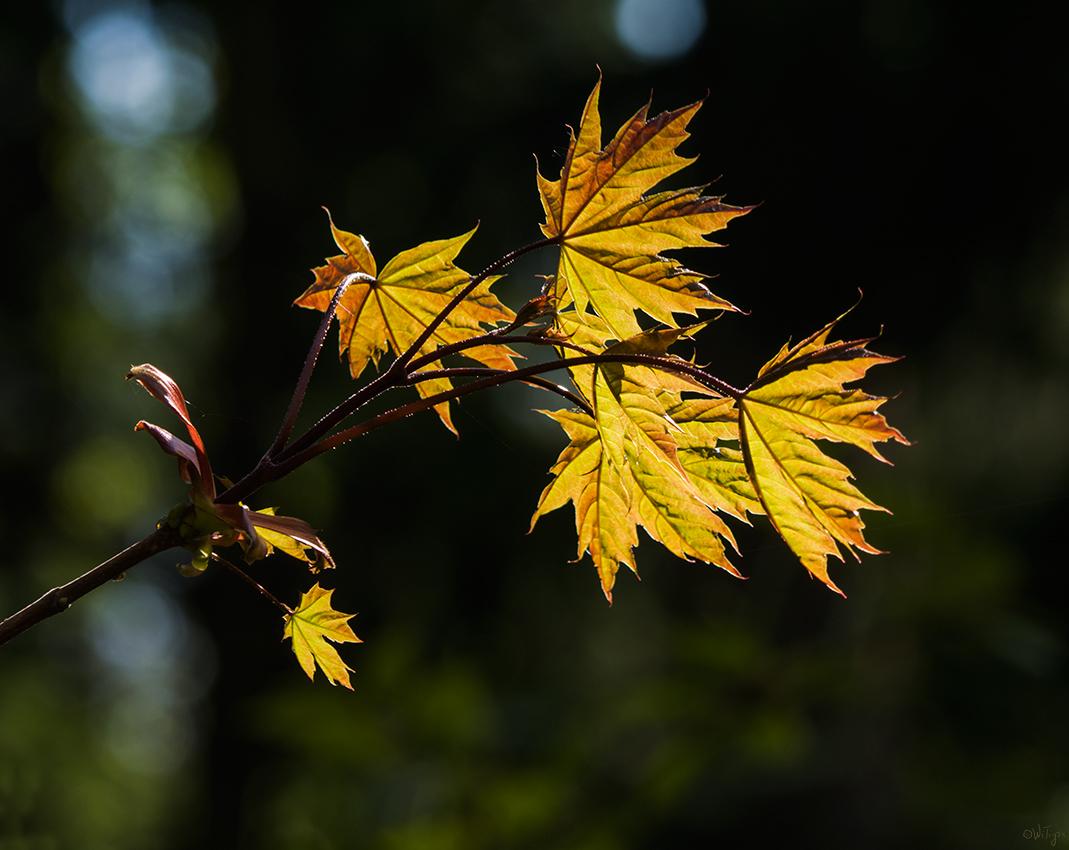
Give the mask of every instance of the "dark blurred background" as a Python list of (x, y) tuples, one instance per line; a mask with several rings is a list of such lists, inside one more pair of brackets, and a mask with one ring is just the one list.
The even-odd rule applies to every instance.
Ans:
[[(738, 531), (747, 581), (672, 558), (648, 539), (637, 552), (643, 582), (621, 573), (610, 609), (588, 560), (575, 565), (571, 509), (526, 527), (564, 435), (531, 409), (551, 404), (544, 392), (515, 389), (455, 406), (459, 442), (428, 414), (361, 439), (255, 496), (319, 527), (338, 560), (334, 600), (366, 643), (343, 648), (355, 692), (308, 681), (283, 643), (278, 612), (225, 570), (182, 580), (169, 552), (0, 649), (0, 848), (320, 848), (600, 850), (721, 846), (1004, 848), (1035, 844), (1028, 830), (1069, 833), (1069, 682), (1063, 525), (1069, 490), (1069, 174), (1064, 156), (1069, 54), (1051, 2), (610, 0), (347, 2), (55, 0), (6, 5), (0, 16), (0, 176), (4, 276), (0, 314), (1, 617), (138, 540), (185, 493), (170, 459), (132, 425), (141, 417), (175, 428), (173, 416), (122, 377), (132, 363), (152, 362), (180, 381), (220, 474), (243, 475), (273, 438), (318, 318), (289, 306), (333, 247), (323, 205), (342, 228), (366, 235), (381, 265), (399, 250), (481, 226), (459, 263), (472, 272), (540, 235), (534, 157), (552, 178), (601, 66), (606, 137), (653, 93), (654, 112), (708, 97), (682, 153), (702, 157), (672, 185), (712, 182), (728, 202), (762, 206), (728, 228), (726, 249), (685, 253), (688, 266), (719, 276), (712, 288), (752, 314), (725, 316), (704, 333), (697, 357), (725, 379), (743, 385), (788, 338), (800, 339), (863, 298), (839, 329), (847, 338), (883, 333), (874, 348), (906, 359), (870, 373), (865, 389), (896, 397), (883, 410), (917, 445), (887, 449), (894, 469), (843, 451), (866, 494), (895, 512), (869, 516), (869, 540), (890, 553), (831, 566), (846, 601), (810, 579), (764, 521)], [(351, 390), (344, 366), (323, 357), (302, 421), (324, 412)], [(520, 263), (496, 289), (515, 308), (534, 293), (553, 258), (539, 254)], [(293, 604), (310, 580), (281, 556), (257, 567), (257, 577)]]

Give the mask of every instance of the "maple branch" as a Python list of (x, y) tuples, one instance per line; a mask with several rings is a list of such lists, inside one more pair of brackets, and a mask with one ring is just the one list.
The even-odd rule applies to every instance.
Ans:
[[(330, 682), (350, 687), (345, 663), (322, 639), (356, 642), (345, 615), (330, 608), (330, 593), (316, 584), (295, 610), (284, 604), (238, 566), (210, 551), (210, 543), (257, 542), (249, 560), (271, 549), (254, 524), (294, 541), (284, 549), (302, 560), (312, 548), (333, 567), (326, 548), (306, 522), (254, 513), (232, 504), (334, 448), (393, 422), (494, 386), (518, 381), (554, 392), (597, 421), (585, 424), (572, 412), (555, 414), (571, 441), (551, 471), (556, 476), (531, 521), (571, 500), (575, 504), (580, 553), (590, 552), (609, 600), (616, 571), (623, 563), (635, 569), (630, 555), (639, 525), (683, 559), (696, 558), (739, 574), (725, 559), (723, 540), (734, 542), (727, 527), (712, 525), (710, 510), (724, 510), (745, 521), (746, 513), (764, 513), (809, 571), (837, 592), (826, 571), (827, 558), (841, 549), (878, 552), (861, 537), (858, 508), (882, 510), (844, 481), (844, 467), (814, 448), (813, 422), (821, 439), (852, 443), (882, 461), (876, 442), (909, 442), (876, 411), (885, 399), (842, 387), (876, 364), (895, 360), (867, 351), (868, 339), (826, 344), (837, 319), (793, 347), (783, 349), (743, 391), (667, 351), (689, 328), (636, 334), (605, 350), (590, 351), (542, 322), (562, 303), (575, 305), (567, 317), (589, 333), (603, 332), (613, 311), (667, 316), (707, 309), (735, 309), (703, 286), (704, 276), (656, 253), (657, 243), (669, 249), (709, 245), (705, 237), (754, 207), (733, 207), (701, 194), (705, 187), (651, 193), (661, 178), (688, 165), (675, 151), (701, 102), (649, 120), (643, 108), (603, 147), (598, 110), (599, 81), (588, 101), (578, 133), (573, 131), (559, 184), (537, 175), (549, 236), (510, 252), (472, 276), (452, 263), (473, 232), (397, 254), (398, 276), (382, 281), (357, 269), (374, 267), (366, 241), (330, 226), (344, 255), (315, 270), (316, 284), (294, 303), (316, 308), (339, 275), (275, 439), (253, 469), (218, 497), (204, 447), (176, 383), (152, 366), (133, 367), (129, 375), (184, 420), (193, 446), (150, 423), (139, 422), (179, 464), (192, 504), (179, 506), (175, 528), (165, 521), (143, 540), (0, 622), (0, 645), (159, 552), (183, 545), (205, 552), (249, 583), (287, 615), (295, 653), (310, 678), (317, 663)], [(354, 356), (349, 338), (341, 340), (357, 372), (386, 350), (396, 356), (391, 365), (291, 441), (319, 354), (347, 289), (356, 281), (382, 286), (388, 298), (407, 277), (424, 297), (395, 302), (408, 315), (397, 329), (380, 303), (378, 316), (364, 319), (371, 349)], [(549, 371), (628, 364), (689, 377), (689, 381), (634, 376), (649, 396), (605, 410), (582, 397), (585, 389), (573, 375), (574, 392), (542, 376)], [(546, 285), (511, 317), (489, 289), (499, 272), (527, 253), (553, 246), (560, 248), (557, 282), (573, 289), (571, 300)], [(572, 465), (595, 439), (601, 452), (627, 452), (627, 466), (598, 484), (595, 502), (602, 544), (594, 547), (579, 508), (597, 471)], [(689, 472), (675, 452), (714, 450), (722, 439), (737, 440), (750, 489), (733, 487), (742, 472)], [(467, 381), (378, 414), (365, 412), (361, 423), (344, 428), (347, 418), (391, 389), (454, 379)], [(670, 407), (686, 443), (633, 417), (641, 434), (617, 433), (605, 423), (637, 409), (647, 420), (668, 417), (655, 392), (679, 402), (693, 394), (718, 397)], [(494, 361), (476, 348), (520, 343), (552, 347), (557, 359), (517, 368), (510, 348)], [(396, 339), (410, 337), (441, 298), (449, 299), (402, 352)], [(633, 479), (645, 492), (650, 511), (629, 508)], [(703, 480), (725, 494), (720, 508), (705, 499)], [(464, 355), (477, 366), (445, 366), (451, 355)], [(296, 610), (301, 612), (308, 631), (297, 636)], [(666, 458), (677, 470), (670, 479), (660, 471)], [(576, 434), (591, 425), (598, 429), (591, 438)], [(482, 286), (470, 312), (462, 306)], [(435, 347), (447, 337), (471, 337)], [(322, 615), (336, 620), (331, 627), (317, 621)], [(804, 401), (804, 411), (782, 402)]]
[(80, 598), (108, 582), (122, 577), (123, 573), (156, 554), (183, 545), (178, 531), (165, 523), (143, 539), (74, 580), (60, 587), (54, 588), (26, 607), (0, 622), (0, 644), (5, 643), (42, 621), (64, 611)]
[[(744, 395), (744, 391), (735, 388), (685, 361), (651, 355), (637, 354), (594, 354), (584, 353), (582, 357), (564, 358), (515, 370), (501, 370), (473, 367), (450, 367), (437, 370), (429, 370), (413, 373), (409, 379), (409, 383), (415, 383), (434, 378), (493, 376), (501, 376), (507, 379), (529, 382), (529, 376), (556, 369), (582, 365), (624, 363), (649, 366), (663, 370), (685, 374), (696, 379), (725, 396), (737, 399)], [(476, 382), (457, 389), (471, 388), (472, 393), (507, 381), (492, 383)], [(439, 399), (436, 404), (447, 399)]]
[[(406, 376), (393, 375), (392, 367), (322, 418), (286, 450), (274, 458), (263, 458), (256, 468), (217, 498), (218, 503), (235, 503), (266, 484), (280, 479), (310, 460), (355, 438), (397, 420), (433, 407), (442, 402), (514, 381), (528, 382), (543, 373), (573, 366), (615, 363), (630, 363), (688, 375), (725, 396), (739, 400), (745, 393), (685, 361), (652, 355), (636, 354), (606, 354), (602, 353), (561, 359), (510, 371), (459, 367), (412, 373)], [(396, 386), (413, 384), (435, 377), (464, 377), (485, 376), (478, 380), (393, 409), (328, 437), (324, 435), (365, 402)], [(537, 385), (573, 400), (578, 400), (565, 389), (549, 381)], [(578, 348), (573, 345), (554, 341), (550, 344)], [(589, 413), (589, 404), (580, 403), (581, 407)]]
[[(353, 394), (322, 417), (301, 436), (277, 456), (274, 460), (283, 461), (312, 444), (323, 436), (366, 403), (392, 388), (406, 384), (404, 375), (395, 375), (388, 371), (383, 373)], [(230, 490), (225, 493), (229, 502)], [(243, 491), (242, 496), (248, 493)]]
[(266, 453), (266, 457), (274, 457), (283, 449), (293, 430), (310, 381), (311, 375), (335, 314), (341, 298), (350, 285), (357, 280), (374, 281), (373, 277), (361, 272), (357, 272), (348, 275), (340, 282), (323, 317), (306, 359), (292, 398), (276, 439)]
[(446, 356), (462, 353), (466, 349), (485, 345), (528, 344), (544, 347), (561, 347), (568, 348), (584, 355), (591, 354), (588, 350), (565, 340), (549, 339), (537, 336), (515, 335), (499, 336), (496, 331), (490, 331), (480, 336), (455, 342), (441, 347), (432, 352), (415, 359), (410, 363), (408, 372), (412, 374), (426, 365), (440, 360)]
[(594, 412), (586, 400), (566, 388), (547, 379), (536, 377), (529, 377), (521, 382), (548, 390), (561, 396), (570, 401), (589, 415), (593, 416)]
[[(437, 370), (429, 370), (413, 373), (409, 380), (409, 384), (413, 385), (428, 380), (439, 378), (477, 377), (508, 376), (513, 374), (512, 370), (504, 370), (487, 367), (450, 367)], [(576, 394), (564, 387), (549, 380), (536, 376), (530, 376), (519, 380), (524, 383), (542, 388), (560, 395), (582, 409), (590, 415), (593, 415), (593, 410), (586, 401)]]
[[(282, 476), (319, 455), (338, 447), (351, 440), (398, 420), (451, 400), (492, 387), (515, 381), (527, 382), (529, 378), (541, 373), (574, 366), (625, 363), (648, 366), (691, 376), (725, 396), (737, 399), (744, 397), (743, 392), (683, 361), (643, 354), (595, 354), (537, 364), (514, 371), (489, 370), (490, 374), (482, 379), (432, 395), (380, 414), (365, 422), (351, 427), (323, 439), (289, 457), (277, 467)], [(414, 373), (408, 380), (414, 383), (430, 377), (457, 376), (461, 373), (484, 374), (483, 370), (456, 368), (439, 370), (435, 373), (427, 372)]]

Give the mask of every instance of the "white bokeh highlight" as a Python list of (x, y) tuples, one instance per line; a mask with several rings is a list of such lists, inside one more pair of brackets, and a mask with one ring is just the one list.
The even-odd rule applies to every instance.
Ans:
[(704, 31), (706, 24), (706, 13), (702, 0), (619, 0), (615, 14), (616, 33), (624, 47), (638, 58), (651, 63), (668, 61), (680, 57), (694, 47)]
[(146, 14), (116, 10), (90, 18), (73, 31), (74, 43), (69, 56), (69, 71), (86, 103), (88, 115), (105, 135), (127, 144), (145, 143), (163, 134), (189, 133), (199, 129), (211, 116), (215, 108), (216, 94), (212, 72), (204, 58), (168, 39), (165, 32)]

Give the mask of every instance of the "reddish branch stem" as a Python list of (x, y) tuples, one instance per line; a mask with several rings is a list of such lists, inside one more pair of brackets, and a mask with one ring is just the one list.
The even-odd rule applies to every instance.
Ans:
[(266, 598), (285, 614), (290, 616), (294, 613), (293, 609), (286, 605), (252, 578), (244, 571), (226, 559), (213, 552), (211, 558), (225, 566), (255, 588)]
[(344, 293), (354, 281), (360, 279), (373, 280), (369, 275), (358, 272), (346, 276), (338, 286), (323, 317), (301, 373), (288, 409), (275, 441), (267, 452), (266, 457), (274, 457), (283, 449), (288, 441), (296, 422), (314, 368), (340, 301)]
[(413, 374), (408, 381), (415, 383), (432, 378), (485, 375), (482, 379), (444, 391), (380, 414), (365, 422), (348, 428), (322, 440), (284, 460), (277, 468), (280, 478), (317, 456), (338, 447), (351, 440), (398, 420), (433, 407), (438, 404), (492, 387), (515, 381), (526, 381), (540, 373), (575, 366), (611, 363), (629, 363), (648, 366), (691, 376), (725, 396), (737, 399), (743, 395), (741, 391), (683, 361), (648, 355), (601, 354), (558, 360), (511, 371), (471, 368), (444, 369)]
[[(574, 366), (613, 363), (632, 363), (687, 375), (726, 397), (739, 398), (743, 392), (685, 361), (672, 358), (639, 354), (585, 354), (579, 357), (560, 359), (511, 371), (457, 367), (395, 375), (392, 367), (322, 419), (288, 449), (271, 459), (265, 457), (253, 471), (218, 498), (220, 502), (236, 502), (268, 483), (280, 479), (308, 461), (355, 438), (396, 420), (429, 409), (442, 402), (514, 381), (526, 381), (547, 372)], [(394, 409), (327, 437), (323, 435), (367, 401), (396, 386), (414, 384), (432, 378), (486, 377)], [(573, 394), (551, 382), (537, 381), (539, 385), (575, 400)], [(471, 345), (484, 344), (489, 334), (469, 341)], [(493, 340), (502, 343), (507, 337)], [(516, 342), (527, 337), (509, 339)]]

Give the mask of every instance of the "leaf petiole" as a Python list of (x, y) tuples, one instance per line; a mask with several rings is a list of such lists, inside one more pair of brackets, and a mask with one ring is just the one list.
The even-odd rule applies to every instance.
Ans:
[(214, 552), (212, 552), (210, 557), (228, 568), (254, 587), (265, 597), (285, 614), (290, 615), (294, 614), (293, 609), (283, 603), (276, 597), (253, 579), (248, 574), (231, 562)]
[(338, 286), (324, 315), (306, 359), (292, 398), (276, 439), (264, 457), (272, 458), (279, 454), (285, 446), (294, 428), (314, 368), (340, 301), (348, 287), (356, 280), (374, 280), (368, 274), (356, 272), (346, 276)]

